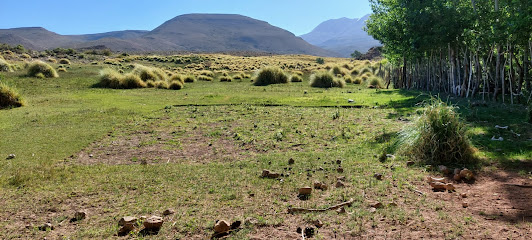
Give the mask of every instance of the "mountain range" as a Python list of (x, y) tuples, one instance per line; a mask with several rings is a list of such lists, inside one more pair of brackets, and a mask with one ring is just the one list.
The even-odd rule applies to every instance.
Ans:
[(362, 29), (368, 16), (358, 19), (351, 19), (345, 18), (329, 20), (320, 24), (311, 32), (298, 37), (288, 31), (271, 25), (266, 22), (240, 15), (232, 14), (184, 14), (169, 20), (151, 31), (137, 30), (116, 31), (103, 33), (79, 35), (61, 35), (40, 27), (30, 27), (6, 29), (0, 29), (0, 43), (6, 43), (12, 45), (20, 44), (30, 49), (41, 50), (60, 48), (88, 49), (93, 48), (107, 48), (114, 51), (135, 52), (154, 52), (177, 51), (206, 52), (261, 52), (279, 54), (303, 54), (319, 56), (348, 57), (355, 49), (364, 52), (371, 47), (380, 45)]
[(382, 45), (370, 36), (363, 30), (369, 17), (369, 15), (365, 15), (364, 17), (352, 19), (346, 18), (334, 19), (328, 20), (320, 24), (309, 33), (299, 36), (311, 44), (315, 45), (324, 49), (339, 53), (343, 57), (350, 57), (350, 54), (357, 50), (363, 53), (373, 47)]
[(0, 43), (6, 43), (12, 45), (20, 44), (30, 49), (39, 50), (51, 49), (60, 47), (65, 48), (91, 48), (104, 46), (114, 51), (143, 52), (182, 51), (205, 52), (225, 52), (238, 51), (263, 52), (279, 54), (304, 54), (320, 56), (338, 56), (338, 54), (312, 45), (288, 31), (271, 25), (266, 22), (240, 15), (232, 14), (188, 14), (178, 16), (164, 23), (151, 31), (132, 30), (82, 35), (61, 35), (47, 30), (41, 27), (31, 27), (7, 29), (0, 29)]

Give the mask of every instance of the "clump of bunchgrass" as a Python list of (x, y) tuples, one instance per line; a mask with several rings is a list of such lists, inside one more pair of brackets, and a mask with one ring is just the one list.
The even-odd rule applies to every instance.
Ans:
[(213, 78), (208, 76), (203, 75), (199, 75), (197, 78), (197, 80), (202, 81), (213, 81)]
[[(184, 77), (183, 80), (183, 81), (188, 83), (192, 83), (196, 81), (196, 79), (194, 75), (188, 75)], [(201, 75), (204, 76), (206, 75)]]
[(9, 108), (20, 107), (24, 105), (24, 102), (22, 98), (17, 91), (13, 88), (1, 82), (0, 83), (0, 109), (7, 108)]
[(382, 88), (384, 87), (383, 80), (380, 78), (375, 76), (368, 78), (368, 87), (373, 88)]
[(152, 80), (153, 81), (166, 81), (167, 79), (167, 74), (161, 69), (154, 67), (149, 67), (137, 64), (134, 68), (132, 72), (136, 75), (138, 76), (144, 81)]
[(147, 84), (138, 76), (132, 73), (128, 73), (128, 74), (123, 75), (120, 83), (121, 87), (121, 88), (130, 89), (139, 88), (143, 88), (147, 87)]
[(454, 166), (458, 167), (476, 165), (477, 159), (474, 155), (475, 149), (471, 144), (466, 132), (466, 126), (460, 119), (453, 106), (450, 106), (438, 99), (433, 99), (425, 108), (422, 115), (412, 123), (403, 128), (399, 133), (399, 137), (397, 143), (399, 153), (409, 156), (416, 160), (425, 164), (438, 165)]
[(342, 88), (345, 86), (345, 82), (343, 79), (335, 78), (331, 72), (326, 71), (322, 71), (320, 72), (314, 73), (311, 77), (310, 86), (313, 87), (324, 88), (328, 88), (337, 87)]
[(169, 88), (169, 84), (165, 81), (159, 80), (161, 81), (156, 81), (155, 84), (155, 88), (162, 89), (167, 89)]
[(54, 78), (59, 77), (59, 76), (53, 67), (41, 61), (35, 61), (29, 65), (28, 72), (28, 76), (32, 77), (45, 78)]
[(104, 69), (100, 71), (100, 81), (98, 85), (101, 87), (113, 88), (116, 89), (121, 88), (122, 80), (122, 75), (116, 71), (112, 69)]
[(354, 77), (353, 83), (356, 84), (361, 84), (363, 81), (361, 77), (356, 77), (355, 79)]
[(213, 76), (214, 78), (214, 72), (207, 70), (203, 70), (199, 72), (199, 75), (207, 76), (212, 78)]
[(344, 76), (350, 74), (347, 71), (339, 66), (335, 66), (330, 70), (333, 74), (333, 75), (337, 76), (339, 75)]
[(291, 82), (303, 82), (303, 79), (301, 75), (292, 75), (290, 79)]
[(57, 71), (60, 72), (67, 72), (67, 69), (66, 68), (61, 66), (62, 67), (58, 67)]
[(232, 78), (228, 76), (222, 76), (219, 78), (220, 82), (231, 82), (232, 80)]
[(258, 72), (257, 76), (254, 81), (254, 85), (257, 86), (264, 86), (272, 84), (276, 84), (289, 83), (289, 78), (287, 74), (281, 69), (277, 67), (265, 67)]
[(168, 86), (168, 89), (179, 90), (183, 88), (183, 83), (182, 83), (179, 81), (171, 81)]
[(70, 65), (71, 63), (69, 59), (63, 58), (59, 60), (60, 65), (61, 64), (65, 64)]
[(6, 61), (2, 58), (0, 58), (0, 72), (12, 72), (13, 70), (12, 66)]
[(344, 81), (347, 83), (353, 83), (353, 78), (351, 76), (347, 75), (345, 76), (344, 77)]

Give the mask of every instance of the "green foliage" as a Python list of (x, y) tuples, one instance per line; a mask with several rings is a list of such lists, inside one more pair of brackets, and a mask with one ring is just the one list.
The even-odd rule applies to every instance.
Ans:
[(357, 59), (362, 56), (362, 53), (360, 51), (356, 50), (352, 53), (351, 52), (351, 57), (355, 59)]
[(425, 107), (422, 115), (411, 124), (407, 126), (400, 131), (398, 140), (399, 152), (426, 164), (436, 165), (459, 166), (469, 166), (474, 165), (478, 162), (474, 155), (475, 149), (471, 146), (470, 141), (466, 134), (466, 125), (460, 119), (454, 108), (439, 100), (433, 99), (431, 103)]
[(19, 107), (23, 106), (24, 102), (22, 98), (17, 91), (13, 88), (1, 82), (0, 83), (0, 109), (6, 108)]
[(314, 73), (311, 77), (310, 86), (312, 87), (325, 88), (337, 87), (341, 88), (345, 87), (345, 82), (343, 79), (339, 79), (334, 77), (331, 72), (322, 71), (320, 72)]
[(319, 57), (317, 58), (316, 59), (316, 63), (320, 64), (324, 64), (325, 62), (325, 60), (323, 58)]
[(368, 78), (368, 86), (371, 86), (375, 88), (384, 88), (383, 80), (380, 78), (375, 76)]
[(38, 77), (43, 78), (41, 77), (50, 78), (54, 78), (59, 77), (59, 76), (53, 67), (41, 61), (36, 61), (32, 63), (31, 63), (28, 69), (28, 76), (34, 77)]
[(255, 87), (256, 86), (265, 86), (267, 85), (274, 84), (289, 83), (289, 79), (287, 75), (283, 70), (278, 67), (264, 67), (266, 68), (261, 69), (258, 74), (254, 82)]

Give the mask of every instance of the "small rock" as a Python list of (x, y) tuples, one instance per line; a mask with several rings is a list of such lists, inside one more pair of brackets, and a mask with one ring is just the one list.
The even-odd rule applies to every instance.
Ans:
[(446, 175), (450, 173), (450, 171), (447, 167), (443, 165), (439, 165), (438, 167), (439, 171)]
[(167, 209), (163, 212), (163, 216), (164, 214), (165, 216), (174, 214), (176, 212), (172, 209)]
[(89, 154), (89, 158), (93, 158), (93, 154)]
[(314, 228), (310, 227), (306, 227), (304, 231), (304, 235), (308, 238), (312, 238), (314, 236), (315, 232)]
[(437, 182), (431, 182), (429, 183), (430, 185), (433, 189), (434, 190), (444, 190), (447, 188), (445, 187), (446, 185), (445, 183)]
[(337, 176), (337, 181), (346, 181), (346, 177), (344, 176), (339, 176), (338, 178)]
[(345, 185), (341, 180), (337, 180), (336, 184), (335, 185), (336, 188), (341, 188), (345, 187)]
[(272, 172), (268, 170), (263, 170), (261, 176), (265, 178), (277, 178), (281, 175), (278, 173)]
[(349, 99), (348, 98), (348, 103), (353, 103), (354, 101), (355, 100)]
[(453, 176), (453, 180), (456, 181), (460, 181), (461, 179), (461, 175), (459, 174), (454, 174)]
[(341, 207), (336, 210), (336, 211), (338, 214), (342, 214), (346, 212), (346, 211), (344, 207)]
[(38, 227), (38, 229), (42, 231), (53, 230), (54, 228), (54, 226), (50, 223), (44, 223), (44, 224)]
[(406, 166), (412, 166), (416, 163), (414, 161), (407, 161)]
[(338, 173), (343, 173), (344, 171), (345, 170), (341, 167), (338, 167), (337, 170)]
[(315, 182), (314, 183), (314, 187), (315, 189), (319, 189), (324, 190), (324, 191), (328, 189), (328, 188), (327, 184), (317, 181)]
[(289, 165), (291, 165), (295, 163), (295, 160), (292, 158), (290, 158), (288, 162)]
[(460, 174), (461, 170), (459, 168), (455, 168), (453, 172), (454, 175), (459, 174)]
[(474, 175), (473, 172), (467, 169), (464, 169), (460, 171), (460, 176), (468, 180), (470, 180), (474, 179)]
[(379, 173), (375, 173), (373, 177), (377, 179), (378, 180), (382, 180), (382, 176), (383, 178), (382, 174)]
[(244, 224), (247, 225), (254, 225), (258, 223), (258, 220), (254, 218), (250, 217), (249, 217), (245, 219)]
[(392, 160), (395, 160), (396, 156), (395, 158), (395, 155), (390, 154), (386, 154), (386, 157)]
[(462, 206), (463, 208), (467, 208), (468, 207), (468, 203), (466, 202), (462, 202)]
[(135, 217), (129, 216), (125, 216), (127, 217), (124, 217), (120, 219), (118, 224), (121, 226), (130, 225), (132, 224), (135, 225), (137, 224), (137, 220), (139, 220)]
[(463, 198), (467, 198), (467, 194), (466, 193), (462, 193), (459, 195)]
[(454, 185), (450, 183), (446, 183), (448, 184), (445, 184), (445, 189), (448, 191), (454, 191), (455, 189)]
[(14, 154), (9, 154), (7, 158), (6, 159), (10, 160), (8, 159), (13, 159), (17, 156)]
[(162, 226), (164, 222), (163, 218), (156, 216), (152, 216), (148, 218), (143, 222), (143, 224), (145, 229), (150, 230), (158, 231)]
[(370, 207), (376, 208), (379, 209), (377, 208), (382, 208), (383, 206), (384, 205), (380, 202), (374, 202), (370, 204)]
[(228, 222), (224, 220), (219, 220), (221, 221), (217, 221), (214, 227), (214, 232), (217, 234), (229, 231), (231, 227), (230, 226)]
[(371, 207), (369, 211), (370, 213), (374, 213), (378, 210), (376, 208), (372, 207)]
[(304, 90), (304, 94), (308, 94), (308, 91), (306, 90)]
[(312, 224), (318, 228), (321, 228), (323, 226), (323, 222), (321, 220), (318, 219), (313, 221), (312, 220)]
[(312, 191), (312, 188), (310, 187), (301, 187), (303, 188), (299, 188), (298, 193), (301, 195), (310, 195)]

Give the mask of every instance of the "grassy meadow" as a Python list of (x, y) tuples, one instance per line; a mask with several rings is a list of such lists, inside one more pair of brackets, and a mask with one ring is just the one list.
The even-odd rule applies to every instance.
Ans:
[[(28, 76), (27, 64), (21, 59), (4, 57), (16, 70), (0, 72), (0, 81), (18, 92), (24, 101), (24, 107), (0, 109), (0, 239), (98, 239), (117, 238), (118, 220), (124, 216), (161, 216), (165, 209), (174, 209), (175, 213), (164, 217), (165, 222), (158, 235), (147, 235), (134, 231), (124, 238), (153, 239), (209, 239), (215, 220), (242, 221), (242, 229), (229, 234), (228, 239), (296, 239), (302, 236), (296, 232), (297, 227), (309, 226), (318, 218), (324, 225), (316, 231), (315, 239), (384, 237), (391, 238), (416, 238), (422, 236), (438, 239), (470, 238), (474, 236), (489, 237), (502, 227), (514, 232), (512, 236), (518, 238), (532, 228), (529, 220), (513, 222), (500, 218), (489, 223), (497, 226), (490, 229), (485, 216), (495, 214), (486, 210), (464, 209), (451, 199), (469, 184), (457, 184), (457, 193), (434, 194), (423, 180), (427, 174), (439, 175), (422, 164), (407, 167), (408, 155), (380, 162), (379, 157), (392, 143), (400, 129), (415, 119), (430, 96), (422, 92), (374, 87), (386, 85), (378, 62), (325, 58), (325, 64), (318, 64), (313, 56), (272, 56), (250, 57), (208, 54), (176, 56), (137, 56), (121, 55), (104, 58), (71, 59), (62, 63), (42, 58), (55, 69), (63, 68), (55, 78)], [(474, 169), (478, 174), (502, 170), (514, 172), (523, 179), (532, 179), (530, 164), (532, 157), (532, 128), (523, 109), (506, 105), (473, 106), (472, 102), (439, 96), (444, 100), (457, 105), (482, 164)], [(125, 74), (134, 70), (136, 64), (159, 68), (170, 77), (177, 75), (182, 76), (182, 90), (143, 87), (128, 89), (116, 89), (100, 86), (101, 70), (109, 68)], [(298, 74), (303, 81), (256, 86), (252, 82), (258, 71), (267, 66), (279, 67), (290, 77)], [(346, 82), (344, 87), (316, 88), (309, 85), (316, 71), (329, 71), (336, 80)], [(334, 211), (288, 214), (287, 207), (324, 208), (351, 199), (355, 202), (342, 213)], [(315, 181), (327, 183), (328, 190), (314, 190), (308, 201), (297, 199), (298, 187), (312, 186)], [(260, 178), (263, 168), (283, 174), (279, 179)], [(75, 222), (69, 221), (77, 210), (85, 211), (88, 218)], [(336, 179), (345, 176), (345, 187), (335, 187)], [(385, 207), (372, 210), (369, 204), (380, 201)], [(43, 223), (51, 223), (55, 229), (38, 230)], [(491, 141), (492, 136), (503, 137), (505, 141)], [(374, 173), (383, 174), (383, 180), (375, 180)], [(508, 126), (510, 130), (494, 128), (495, 125)], [(295, 164), (287, 164), (291, 157)]]

